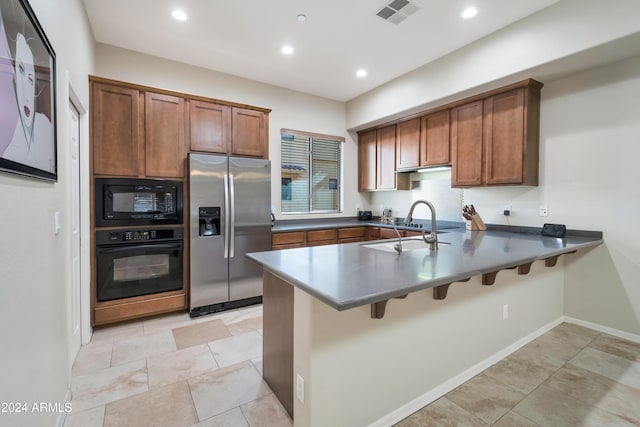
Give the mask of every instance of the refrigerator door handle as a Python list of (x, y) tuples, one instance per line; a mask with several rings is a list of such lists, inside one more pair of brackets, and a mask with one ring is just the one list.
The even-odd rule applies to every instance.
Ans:
[(235, 197), (234, 178), (233, 174), (229, 174), (230, 203), (230, 216), (229, 239), (229, 258), (234, 258), (235, 227)]
[(229, 200), (229, 196), (228, 175), (224, 174), (223, 178), (224, 196), (224, 255), (224, 259), (229, 258), (229, 248), (228, 239), (230, 227), (230, 214), (229, 209), (230, 205)]

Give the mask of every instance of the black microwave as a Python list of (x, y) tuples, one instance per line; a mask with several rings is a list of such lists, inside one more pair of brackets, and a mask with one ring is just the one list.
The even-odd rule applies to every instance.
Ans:
[(95, 225), (99, 227), (174, 224), (183, 224), (183, 183), (179, 181), (155, 179), (113, 178), (95, 178)]

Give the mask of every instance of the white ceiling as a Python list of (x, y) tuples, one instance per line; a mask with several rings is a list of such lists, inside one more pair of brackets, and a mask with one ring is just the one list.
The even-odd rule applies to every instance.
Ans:
[[(555, 3), (560, 0), (416, 0), (423, 7), (397, 26), (375, 15), (389, 1), (381, 0), (96, 0), (83, 0), (96, 40), (104, 43), (340, 101), (347, 101), (382, 84)], [(460, 17), (462, 10), (469, 5), (477, 6), (479, 13), (475, 18), (464, 20)], [(182, 8), (190, 18), (184, 22), (176, 21), (170, 14), (174, 8)], [(279, 51), (286, 42), (295, 48), (294, 55), (286, 56)], [(366, 68), (369, 74), (365, 79), (355, 78), (357, 68)], [(307, 20), (299, 23), (295, 16), (306, 13)]]

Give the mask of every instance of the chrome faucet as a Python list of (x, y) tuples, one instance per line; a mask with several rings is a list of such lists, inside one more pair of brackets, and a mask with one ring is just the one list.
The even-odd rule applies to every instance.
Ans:
[(381, 223), (386, 224), (391, 224), (398, 237), (398, 243), (393, 247), (394, 249), (397, 253), (399, 256), (402, 252), (402, 241), (401, 236), (399, 232), (396, 227), (394, 219), (388, 216), (383, 216), (381, 219)]
[(436, 230), (436, 214), (434, 206), (428, 201), (424, 200), (418, 200), (413, 203), (407, 216), (405, 219), (405, 222), (408, 226), (412, 221), (412, 217), (415, 207), (419, 204), (424, 204), (428, 206), (431, 212), (431, 232), (428, 238), (424, 229), (422, 231), (422, 235), (424, 242), (430, 244), (430, 250), (438, 250), (438, 242)]

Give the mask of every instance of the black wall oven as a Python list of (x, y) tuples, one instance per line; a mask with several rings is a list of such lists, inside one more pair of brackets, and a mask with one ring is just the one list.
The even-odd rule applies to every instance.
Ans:
[(95, 227), (134, 226), (143, 226), (169, 224), (183, 224), (183, 185), (181, 181), (154, 179), (120, 178), (95, 178)]
[(183, 228), (162, 228), (160, 229), (110, 230), (102, 230), (96, 231), (96, 297), (99, 302), (183, 289)]

